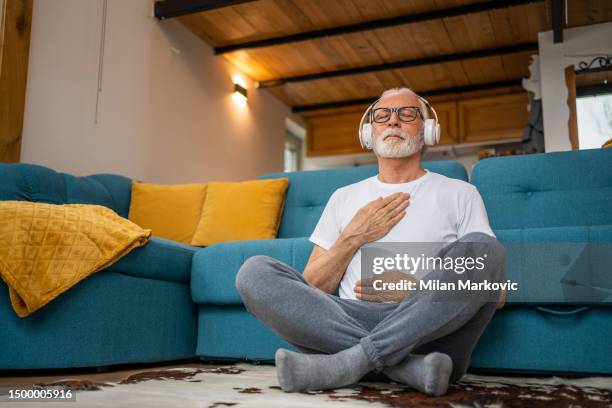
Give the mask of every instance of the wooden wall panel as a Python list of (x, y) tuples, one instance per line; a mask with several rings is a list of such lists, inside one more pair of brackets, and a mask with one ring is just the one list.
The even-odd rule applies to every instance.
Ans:
[(521, 137), (528, 115), (527, 107), (528, 101), (527, 92), (515, 94), (465, 100), (458, 102), (459, 120), (459, 134), (461, 142), (473, 142), (489, 140), (510, 139)]
[(4, 0), (4, 9), (0, 16), (3, 20), (0, 24), (0, 162), (18, 162), (20, 157), (21, 139), (22, 133), (29, 49), (32, 8), (32, 0)]

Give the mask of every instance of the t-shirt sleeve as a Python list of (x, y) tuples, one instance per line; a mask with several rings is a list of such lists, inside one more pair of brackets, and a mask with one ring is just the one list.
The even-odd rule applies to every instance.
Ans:
[(314, 230), (309, 239), (313, 243), (321, 247), (326, 250), (329, 250), (339, 237), (341, 233), (341, 223), (338, 217), (338, 195), (336, 190), (332, 195), (328, 201)]
[(460, 210), (460, 216), (458, 230), (458, 239), (472, 232), (480, 232), (495, 237), (495, 235), (490, 226), (485, 206), (481, 196), (475, 187), (471, 186), (471, 190), (467, 195), (465, 201)]

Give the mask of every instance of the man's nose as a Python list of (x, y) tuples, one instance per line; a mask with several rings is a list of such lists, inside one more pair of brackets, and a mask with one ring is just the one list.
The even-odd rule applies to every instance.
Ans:
[(399, 113), (398, 112), (394, 112), (392, 111), (390, 115), (390, 117), (387, 123), (387, 126), (392, 127), (398, 127), (400, 126), (399, 115), (398, 117)]

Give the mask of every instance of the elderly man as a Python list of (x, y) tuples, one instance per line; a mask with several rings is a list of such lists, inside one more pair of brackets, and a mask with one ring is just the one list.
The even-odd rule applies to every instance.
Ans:
[(394, 303), (372, 290), (372, 281), (361, 277), (360, 248), (366, 244), (379, 242), (431, 242), (448, 243), (444, 250), (444, 256), (465, 257), (467, 251), (487, 252), (487, 262), (483, 270), (470, 275), (470, 279), (480, 281), (500, 281), (504, 273), (505, 253), (492, 232), (481, 197), (471, 184), (428, 171), (421, 167), (421, 154), (424, 146), (423, 127), (429, 113), (426, 101), (407, 88), (394, 88), (384, 92), (376, 103), (369, 107), (367, 114), (372, 127), (372, 147), (378, 161), (378, 175), (338, 189), (332, 194), (310, 239), (314, 246), (303, 275), (288, 265), (267, 256), (253, 256), (246, 261), (237, 275), (236, 286), (248, 311), (303, 353), (279, 349), (275, 355), (278, 380), (283, 390), (289, 392), (336, 388), (357, 382), (370, 371), (381, 372), (393, 380), (405, 384), (430, 395), (444, 395), (450, 382), (457, 381), (466, 372), (475, 344), (495, 312), (496, 304), (503, 294), (499, 290), (488, 297), (474, 295), (445, 301), (435, 300), (430, 293), (404, 293)]

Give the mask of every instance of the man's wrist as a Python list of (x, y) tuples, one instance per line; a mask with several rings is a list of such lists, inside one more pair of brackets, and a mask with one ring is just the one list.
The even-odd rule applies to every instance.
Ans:
[(355, 251), (363, 245), (359, 236), (349, 236), (342, 234), (341, 234), (339, 238), (339, 242), (350, 249)]

